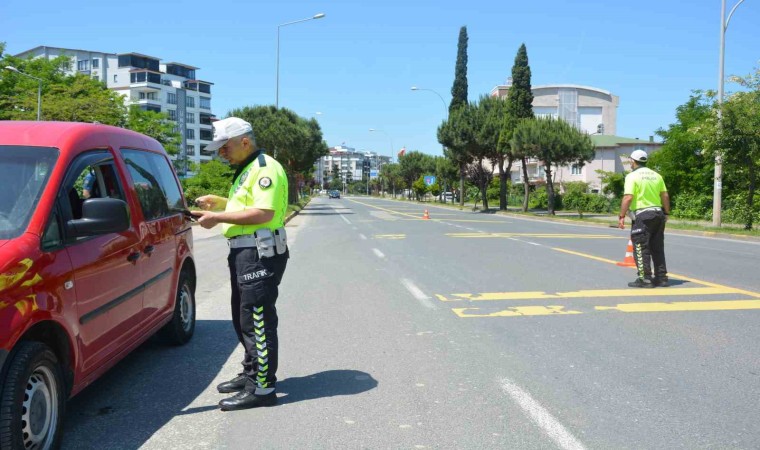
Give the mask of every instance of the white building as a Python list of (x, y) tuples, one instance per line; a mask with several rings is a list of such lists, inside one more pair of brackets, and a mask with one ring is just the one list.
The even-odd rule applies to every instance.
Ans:
[[(652, 137), (647, 141), (616, 136), (618, 97), (608, 91), (593, 87), (570, 84), (532, 86), (533, 100), (533, 112), (538, 117), (549, 117), (560, 118), (589, 134), (596, 147), (595, 159), (582, 167), (576, 165), (553, 168), (553, 181), (559, 183), (574, 181), (588, 182), (591, 192), (599, 192), (601, 188), (601, 180), (597, 170), (621, 173), (625, 170), (630, 170), (628, 156), (633, 150), (640, 149), (650, 152), (659, 149), (662, 144), (654, 142)], [(530, 184), (546, 184), (545, 171), (542, 162), (530, 158), (527, 162), (528, 180)], [(514, 183), (522, 183), (524, 179), (521, 161), (515, 161), (512, 167), (511, 178)], [(512, 82), (510, 77), (505, 85), (498, 85), (491, 92), (491, 96), (506, 98)]]
[(387, 164), (391, 162), (391, 158), (387, 156), (382, 156), (375, 152), (369, 151), (357, 151), (353, 148), (340, 145), (341, 146), (330, 147), (328, 155), (317, 160), (315, 178), (321, 187), (337, 177), (345, 181), (357, 181), (365, 179), (368, 175), (371, 178), (376, 178), (382, 165)]
[[(137, 53), (106, 53), (86, 50), (39, 46), (15, 55), (21, 58), (30, 58), (43, 57), (51, 59), (61, 56), (70, 56), (69, 73), (81, 73), (105, 83), (107, 87), (121, 94), (124, 98), (127, 105), (137, 105), (142, 109), (167, 113), (176, 124), (182, 139), (178, 160), (198, 163), (212, 159), (212, 154), (206, 154), (201, 150), (213, 139), (213, 129), (211, 123), (214, 117), (211, 111), (211, 87), (213, 83), (196, 79), (197, 67), (175, 62), (162, 63), (159, 58)], [(183, 172), (183, 164), (178, 164), (178, 171)]]

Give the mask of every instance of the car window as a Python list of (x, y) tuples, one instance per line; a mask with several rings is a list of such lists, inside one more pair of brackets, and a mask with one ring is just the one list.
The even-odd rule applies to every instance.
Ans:
[(42, 237), (41, 245), (43, 250), (50, 250), (59, 247), (63, 244), (62, 230), (61, 229), (60, 214), (56, 207), (51, 215), (48, 225)]
[(99, 153), (86, 155), (73, 163), (63, 191), (66, 195), (67, 204), (71, 219), (82, 219), (82, 207), (85, 200), (92, 198), (112, 198), (124, 200), (124, 192), (118, 177), (113, 161), (109, 154)]
[(134, 184), (146, 220), (152, 220), (176, 213), (180, 209), (184, 208), (184, 201), (173, 170), (168, 161), (163, 155), (145, 151), (129, 149), (122, 149), (121, 151)]
[(20, 235), (26, 228), (40, 198), (56, 160), (58, 156), (58, 149), (46, 147), (0, 146), (0, 178), (4, 190), (0, 196), (0, 239), (11, 239)]

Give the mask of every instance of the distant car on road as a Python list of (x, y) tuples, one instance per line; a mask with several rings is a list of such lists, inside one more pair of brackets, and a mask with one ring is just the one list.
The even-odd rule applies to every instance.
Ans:
[(340, 191), (334, 190), (333, 190), (329, 192), (329, 198), (334, 198), (339, 199), (340, 197)]
[[(0, 178), (4, 189), (0, 201), (0, 449), (50, 449), (59, 447), (66, 400), (81, 391), (156, 332), (174, 344), (183, 344), (192, 337), (195, 326), (195, 271), (192, 230), (181, 186), (166, 152), (157, 141), (139, 133), (104, 125), (58, 122), (0, 121)], [(85, 189), (84, 179), (94, 178)]]

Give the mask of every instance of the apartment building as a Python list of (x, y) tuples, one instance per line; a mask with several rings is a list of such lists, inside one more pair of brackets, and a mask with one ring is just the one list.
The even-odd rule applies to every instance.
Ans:
[(372, 179), (379, 176), (379, 171), (382, 166), (391, 162), (391, 158), (387, 156), (383, 156), (371, 151), (358, 151), (354, 148), (342, 145), (329, 148), (329, 154), (323, 157), (318, 160), (315, 169), (315, 178), (321, 187), (337, 177), (345, 181), (356, 181), (366, 179), (367, 175)]
[(15, 55), (21, 58), (32, 58), (43, 57), (51, 59), (64, 55), (72, 59), (68, 67), (68, 73), (81, 73), (103, 82), (106, 86), (122, 95), (127, 105), (136, 105), (145, 110), (167, 113), (176, 124), (181, 137), (180, 154), (176, 156), (178, 173), (186, 172), (185, 161), (198, 163), (212, 159), (212, 154), (205, 153), (203, 149), (213, 138), (213, 128), (211, 123), (215, 118), (211, 110), (211, 82), (199, 80), (195, 74), (200, 68), (177, 62), (162, 62), (160, 58), (138, 53), (108, 53), (86, 50), (43, 46), (39, 46)]

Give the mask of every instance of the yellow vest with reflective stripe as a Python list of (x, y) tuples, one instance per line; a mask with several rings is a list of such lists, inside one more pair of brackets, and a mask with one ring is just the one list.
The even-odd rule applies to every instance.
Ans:
[[(251, 225), (243, 225), (223, 224), (223, 233), (225, 237), (229, 238), (241, 235), (249, 235), (259, 229), (268, 228), (273, 231), (283, 226), (288, 204), (288, 182), (286, 174), (282, 166), (273, 158), (262, 153), (262, 155), (254, 159), (240, 174), (235, 180), (229, 192), (227, 205), (225, 211), (230, 212), (235, 212), (254, 208), (275, 211), (272, 220), (266, 223)], [(259, 161), (263, 157), (265, 161), (265, 165), (261, 167)]]

